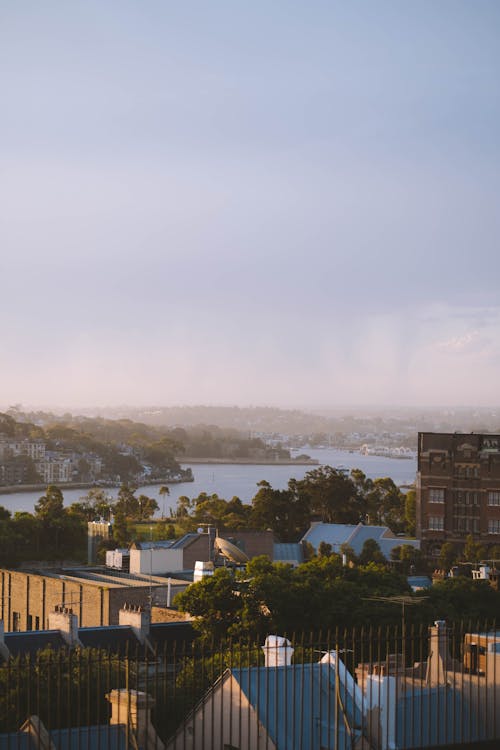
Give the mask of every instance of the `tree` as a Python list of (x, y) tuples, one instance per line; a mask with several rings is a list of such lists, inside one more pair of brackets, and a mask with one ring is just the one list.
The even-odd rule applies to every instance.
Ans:
[(308, 525), (310, 520), (309, 503), (305, 494), (300, 492), (296, 480), (290, 480), (286, 490), (274, 490), (266, 480), (258, 483), (259, 489), (252, 501), (252, 508), (250, 521), (253, 526), (262, 529), (271, 529), (282, 543), (296, 541)]
[(122, 484), (118, 493), (118, 497), (113, 509), (114, 515), (122, 515), (126, 519), (139, 520), (141, 516), (139, 500), (135, 497), (135, 489), (126, 484)]
[(450, 542), (446, 542), (442, 544), (438, 561), (439, 568), (448, 572), (457, 559), (457, 550), (454, 544)]
[(94, 487), (88, 490), (86, 495), (81, 497), (79, 502), (73, 503), (70, 507), (70, 511), (80, 515), (83, 520), (87, 521), (97, 521), (103, 519), (109, 520), (113, 507), (113, 499), (106, 494), (105, 489)]
[(485, 546), (479, 542), (475, 542), (473, 535), (469, 534), (466, 538), (466, 541), (464, 549), (464, 557), (466, 561), (475, 563), (479, 562), (486, 557), (487, 552)]
[(363, 513), (363, 506), (361, 497), (355, 484), (343, 471), (327, 466), (323, 466), (307, 472), (303, 480), (295, 482), (297, 493), (305, 507), (309, 509), (311, 513), (319, 515), (322, 521), (328, 523), (358, 523)]
[(390, 477), (378, 478), (373, 481), (371, 490), (367, 494), (365, 498), (370, 519), (381, 525), (387, 525), (393, 532), (397, 533), (403, 531), (405, 524), (404, 518), (405, 506), (405, 496)]
[(165, 495), (170, 495), (170, 490), (168, 486), (164, 485), (162, 485), (159, 490), (159, 494), (162, 500), (162, 520), (165, 516)]
[(385, 564), (386, 560), (382, 552), (379, 544), (373, 539), (367, 539), (364, 543), (358, 559), (359, 564), (364, 565), (373, 562), (380, 564)]
[(403, 544), (403, 545), (395, 547), (391, 550), (391, 558), (392, 560), (401, 564), (398, 569), (402, 573), (409, 574), (413, 574), (418, 571), (422, 572), (422, 567), (425, 571), (425, 567), (423, 556), (420, 550), (409, 544)]
[(213, 639), (216, 641), (227, 634), (228, 626), (239, 617), (243, 606), (243, 599), (236, 593), (233, 576), (227, 568), (221, 568), (216, 570), (213, 576), (203, 578), (202, 580), (189, 586), (186, 590), (175, 597), (174, 604), (183, 612), (188, 612), (195, 618), (194, 624), (202, 637), (209, 641)]
[(63, 513), (64, 508), (63, 495), (60, 489), (54, 485), (49, 485), (46, 490), (46, 494), (39, 499), (35, 506), (35, 515), (43, 521), (57, 521)]
[(333, 551), (332, 545), (331, 544), (324, 541), (321, 541), (318, 548), (318, 553), (319, 557), (327, 557), (331, 555)]
[(139, 520), (147, 520), (154, 516), (155, 512), (159, 510), (159, 506), (156, 500), (145, 495), (141, 494), (138, 499), (139, 508), (138, 510), (139, 516)]
[(406, 526), (405, 531), (410, 536), (414, 536), (416, 532), (416, 492), (413, 488), (407, 491), (405, 501), (405, 522)]

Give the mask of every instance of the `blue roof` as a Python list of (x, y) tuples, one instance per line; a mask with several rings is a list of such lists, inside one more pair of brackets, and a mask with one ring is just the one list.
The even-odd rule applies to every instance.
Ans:
[(422, 690), (408, 691), (397, 703), (397, 724), (396, 728), (397, 746), (402, 748), (435, 746), (445, 744), (449, 746), (461, 743), (470, 742), (478, 739), (478, 722), (466, 699), (462, 697), (459, 690), (450, 689), (447, 685)]
[(308, 541), (316, 550), (322, 541), (332, 545), (333, 551), (338, 553), (342, 544), (349, 544), (357, 556), (361, 553), (364, 543), (369, 539), (374, 539), (379, 545), (384, 556), (388, 559), (393, 548), (398, 546), (409, 545), (419, 548), (421, 543), (417, 540), (394, 536), (388, 527), (380, 526), (365, 525), (360, 523), (356, 525), (342, 524), (315, 523), (305, 534), (302, 541)]
[(292, 562), (296, 561), (301, 562), (303, 561), (303, 546), (299, 543), (274, 543), (273, 556), (275, 561)]
[[(316, 663), (312, 664), (297, 664), (279, 667), (257, 667), (232, 670), (232, 674), (250, 703), (258, 714), (260, 720), (278, 750), (315, 750), (320, 747), (335, 747), (341, 750), (347, 750), (351, 745), (345, 726), (344, 717), (340, 707), (336, 710), (335, 669), (331, 664)], [(348, 722), (352, 727), (353, 705), (351, 697), (346, 694), (344, 702)], [(339, 726), (335, 726), (335, 716), (339, 715)]]
[(50, 737), (57, 750), (94, 750), (126, 750), (134, 745), (127, 736), (124, 725), (101, 725), (99, 726), (86, 726), (54, 730), (50, 731)]
[[(127, 738), (124, 725), (107, 725), (67, 728), (50, 731), (50, 738), (56, 750), (103, 750), (127, 750), (132, 744)], [(37, 750), (38, 746), (34, 737), (23, 731), (0, 734), (0, 750)]]
[(411, 588), (415, 590), (426, 588), (430, 588), (432, 585), (431, 579), (427, 576), (407, 576), (407, 581)]
[(322, 541), (331, 544), (334, 550), (338, 552), (341, 545), (349, 541), (357, 526), (352, 524), (335, 524), (317, 523), (312, 525), (303, 537), (302, 541), (307, 541), (317, 549)]

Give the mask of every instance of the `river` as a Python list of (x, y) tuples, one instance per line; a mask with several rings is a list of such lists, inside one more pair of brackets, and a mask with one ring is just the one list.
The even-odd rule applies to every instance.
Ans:
[[(196, 464), (192, 466), (194, 482), (169, 485), (170, 496), (159, 496), (159, 486), (140, 487), (138, 491), (156, 499), (160, 507), (159, 514), (169, 515), (170, 508), (175, 508), (178, 498), (182, 495), (197, 497), (201, 492), (214, 493), (227, 500), (237, 495), (244, 503), (249, 503), (258, 490), (257, 483), (262, 480), (267, 480), (275, 489), (285, 489), (290, 478), (302, 479), (307, 471), (316, 468), (310, 465), (261, 465), (239, 464)], [(415, 481), (416, 459), (395, 459), (382, 456), (364, 455), (354, 452), (326, 448), (316, 449), (305, 447), (293, 454), (305, 453), (318, 460), (321, 464), (349, 470), (359, 468), (370, 478), (391, 477), (397, 485), (410, 484)], [(0, 495), (0, 504), (12, 512), (19, 511), (33, 512), (34, 506), (43, 491)], [(88, 492), (84, 489), (66, 489), (62, 486), (66, 506), (77, 501)], [(116, 497), (118, 489), (110, 488), (106, 492), (112, 497)]]

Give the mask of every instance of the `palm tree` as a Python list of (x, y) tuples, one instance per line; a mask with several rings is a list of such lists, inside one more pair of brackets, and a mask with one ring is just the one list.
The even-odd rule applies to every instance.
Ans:
[(159, 494), (162, 498), (163, 501), (162, 506), (162, 519), (164, 519), (165, 515), (165, 507), (164, 502), (165, 504), (164, 496), (170, 494), (170, 491), (168, 487), (164, 485), (162, 485), (159, 490)]

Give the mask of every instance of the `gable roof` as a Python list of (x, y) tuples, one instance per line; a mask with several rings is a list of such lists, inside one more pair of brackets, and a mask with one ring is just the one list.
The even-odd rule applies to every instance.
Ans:
[(333, 551), (338, 552), (342, 544), (349, 543), (352, 536), (358, 526), (351, 524), (329, 524), (318, 522), (314, 522), (304, 536), (301, 541), (307, 541), (316, 549), (323, 540), (332, 545)]
[(419, 549), (421, 543), (417, 540), (394, 536), (388, 527), (367, 525), (360, 523), (356, 525), (348, 524), (331, 524), (315, 522), (301, 540), (310, 542), (316, 550), (322, 541), (331, 544), (333, 551), (339, 553), (342, 544), (349, 544), (358, 556), (361, 552), (365, 541), (372, 539), (378, 543), (383, 554), (389, 560), (392, 548), (403, 545), (410, 545)]
[[(320, 747), (337, 747), (341, 750), (346, 749), (352, 745), (345, 723), (352, 725), (353, 707), (352, 698), (346, 693), (343, 702), (345, 714), (337, 703), (336, 682), (336, 670), (331, 664), (319, 663), (308, 663), (276, 667), (259, 667), (234, 669), (231, 673), (257, 714), (262, 724), (278, 750), (314, 750)], [(338, 727), (334, 724), (338, 716)]]

